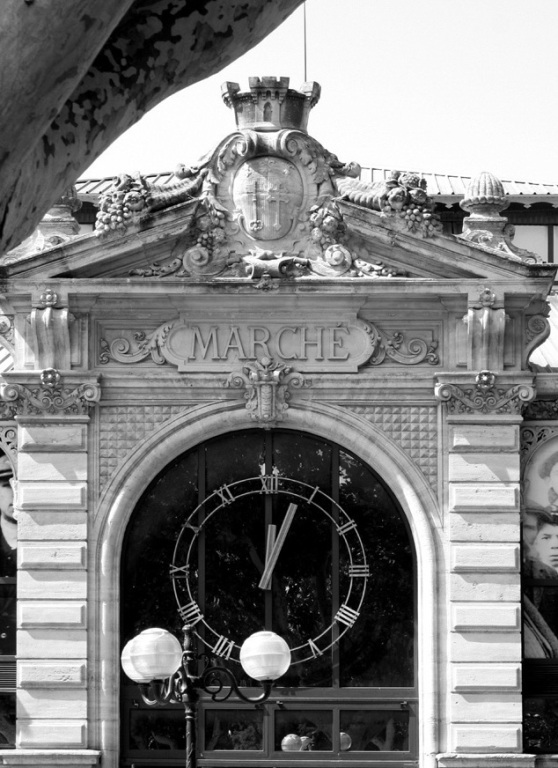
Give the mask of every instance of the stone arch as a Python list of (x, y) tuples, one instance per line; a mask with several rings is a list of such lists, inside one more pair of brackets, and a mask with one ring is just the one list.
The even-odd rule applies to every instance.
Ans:
[[(90, 656), (91, 673), (104, 683), (92, 694), (100, 698), (90, 702), (93, 719), (91, 723), (91, 746), (104, 749), (107, 768), (116, 768), (118, 758), (119, 619), (120, 563), (122, 544), (128, 522), (144, 490), (163, 468), (183, 452), (206, 440), (226, 433), (255, 427), (245, 409), (225, 402), (196, 407), (166, 422), (131, 454), (110, 481), (97, 507), (90, 543), (90, 567), (92, 574), (89, 625), (91, 641), (97, 643)], [(421, 768), (434, 766), (439, 716), (439, 693), (436, 673), (442, 649), (437, 648), (439, 615), (437, 576), (442, 555), (438, 533), (440, 522), (437, 499), (422, 474), (403, 451), (367, 421), (339, 407), (313, 403), (300, 407), (292, 406), (282, 427), (301, 431), (333, 441), (354, 453), (382, 477), (396, 497), (409, 523), (417, 555), (418, 650), (417, 659), (419, 678)], [(113, 755), (114, 764), (109, 761), (108, 755)]]

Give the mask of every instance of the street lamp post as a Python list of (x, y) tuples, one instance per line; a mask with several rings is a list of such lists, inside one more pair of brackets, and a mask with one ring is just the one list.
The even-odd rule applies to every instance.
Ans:
[(263, 691), (258, 696), (248, 697), (240, 689), (233, 672), (224, 666), (208, 661), (198, 676), (197, 671), (197, 656), (193, 647), (193, 627), (187, 624), (183, 627), (184, 637), (182, 646), (176, 637), (164, 629), (154, 628), (145, 630), (127, 643), (122, 652), (121, 659), (122, 666), (127, 676), (139, 685), (142, 700), (150, 707), (164, 706), (170, 703), (182, 703), (184, 707), (186, 747), (185, 768), (196, 768), (197, 705), (200, 690), (205, 691), (215, 701), (222, 702), (227, 700), (233, 693), (245, 703), (259, 703), (269, 699), (274, 681), (286, 672), (290, 664), (291, 655), (287, 643), (275, 633), (266, 631), (254, 633), (243, 644), (240, 651), (240, 662), (247, 675), (262, 683)]

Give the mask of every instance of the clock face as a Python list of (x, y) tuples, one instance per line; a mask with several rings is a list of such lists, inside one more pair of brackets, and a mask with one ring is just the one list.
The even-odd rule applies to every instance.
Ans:
[[(196, 633), (213, 654), (227, 660), (238, 661), (240, 648), (247, 635), (258, 629), (272, 629), (285, 638), (291, 648), (292, 665), (319, 658), (333, 647), (357, 622), (363, 605), (369, 572), (364, 546), (355, 521), (321, 488), (277, 473), (245, 478), (220, 486), (189, 514), (177, 538), (170, 573), (181, 619), (194, 627)], [(211, 587), (236, 569), (244, 571), (243, 589), (231, 599), (212, 598)], [(226, 618), (232, 612), (260, 615), (261, 626), (248, 626), (245, 636), (233, 636)], [(334, 561), (339, 572), (333, 576), (330, 565)], [(308, 573), (313, 587), (308, 588)], [(206, 579), (199, 579), (203, 570)], [(297, 576), (304, 571), (305, 578)]]

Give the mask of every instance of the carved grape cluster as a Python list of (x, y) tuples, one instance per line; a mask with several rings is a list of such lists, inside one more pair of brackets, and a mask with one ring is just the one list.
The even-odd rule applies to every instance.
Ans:
[(343, 242), (347, 239), (346, 226), (343, 221), (341, 212), (337, 204), (333, 201), (326, 204), (313, 206), (310, 213), (310, 221), (313, 226), (311, 233), (312, 241), (324, 251), (334, 244), (338, 244)]
[(225, 241), (226, 235), (224, 228), (224, 224), (225, 214), (219, 210), (209, 209), (196, 219), (197, 238), (195, 244), (207, 250), (210, 256), (213, 256), (214, 250), (218, 247)]
[(411, 204), (403, 208), (399, 214), (404, 219), (406, 226), (411, 232), (422, 231), (426, 236), (433, 235), (436, 231), (440, 231), (442, 227), (441, 223), (431, 209), (431, 205), (418, 205), (414, 206)]

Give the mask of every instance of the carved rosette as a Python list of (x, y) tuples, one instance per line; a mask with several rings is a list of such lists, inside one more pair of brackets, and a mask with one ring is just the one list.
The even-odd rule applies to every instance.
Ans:
[(290, 367), (266, 357), (253, 363), (242, 367), (241, 371), (231, 373), (226, 381), (226, 386), (237, 389), (243, 389), (246, 401), (246, 408), (254, 421), (267, 428), (284, 419), (291, 395), (290, 388), (299, 389), (310, 386), (311, 382)]
[(39, 382), (34, 382), (19, 383), (10, 381), (0, 384), (0, 398), (11, 410), (14, 415), (21, 416), (72, 415), (80, 416), (87, 415), (89, 408), (100, 400), (100, 386), (97, 380), (82, 382), (67, 382), (56, 369), (46, 369), (40, 372)]
[(435, 386), (435, 397), (446, 405), (448, 415), (479, 414), (500, 414), (521, 415), (524, 408), (535, 396), (534, 387), (529, 384), (521, 384), (506, 388), (497, 386), (498, 377), (493, 372), (485, 370), (477, 374), (474, 384), (465, 388), (453, 383), (437, 382)]

